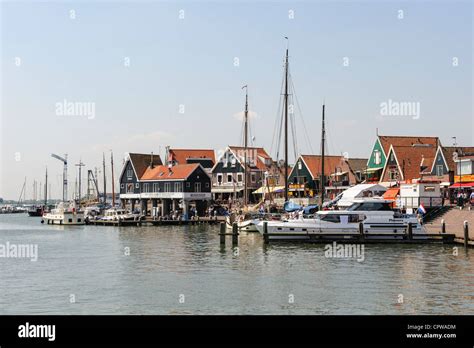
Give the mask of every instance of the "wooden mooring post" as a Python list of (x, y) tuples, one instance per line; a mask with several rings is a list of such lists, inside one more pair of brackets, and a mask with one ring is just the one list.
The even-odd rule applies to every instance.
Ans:
[(444, 234), (446, 233), (446, 226), (445, 221), (443, 218), (441, 221), (441, 233)]
[(467, 248), (468, 248), (469, 244), (469, 232), (468, 221), (466, 220), (463, 225), (464, 233), (464, 247)]
[(221, 222), (220, 225), (220, 234), (219, 232), (220, 239), (220, 243), (221, 245), (225, 245), (226, 239), (226, 226), (225, 222)]
[(408, 239), (411, 240), (413, 239), (413, 229), (412, 224), (410, 221), (407, 226), (407, 231)]
[(361, 240), (365, 240), (364, 227), (363, 222), (359, 222), (359, 232), (360, 238)]
[(263, 223), (263, 233), (264, 243), (267, 244), (269, 243), (268, 226), (268, 223), (269, 222), (265, 221)]
[(238, 244), (238, 226), (237, 222), (234, 222), (232, 226), (232, 242), (233, 246), (239, 245)]

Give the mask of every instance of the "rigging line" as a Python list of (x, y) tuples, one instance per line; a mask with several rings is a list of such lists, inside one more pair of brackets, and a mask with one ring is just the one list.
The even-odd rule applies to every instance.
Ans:
[[(291, 116), (292, 138), (293, 136), (293, 150), (294, 160), (296, 160), (297, 156), (297, 152), (299, 151), (298, 144), (298, 142), (296, 130), (296, 120), (294, 114), (294, 112)], [(292, 100), (293, 103), (293, 97), (291, 100)]]
[(304, 119), (299, 102), (294, 85), (292, 78), (291, 77), (290, 81), (296, 103), (301, 120), (302, 121), (305, 138), (306, 141), (310, 151), (312, 152), (310, 153), (314, 153), (314, 151), (311, 142)]

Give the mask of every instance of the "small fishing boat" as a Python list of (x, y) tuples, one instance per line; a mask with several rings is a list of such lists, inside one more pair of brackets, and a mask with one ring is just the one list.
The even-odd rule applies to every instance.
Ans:
[(83, 212), (78, 211), (74, 202), (60, 202), (51, 211), (44, 214), (42, 222), (46, 221), (48, 225), (49, 224), (70, 225), (84, 225), (85, 221)]
[(108, 221), (128, 221), (141, 220), (141, 217), (142, 218), (140, 214), (136, 214), (130, 213), (127, 210), (119, 208), (113, 208), (106, 210), (104, 215), (101, 220)]
[(31, 206), (28, 210), (28, 215), (31, 217), (39, 217), (43, 216), (43, 215), (45, 211), (45, 207), (44, 206), (40, 206), (34, 205), (36, 206)]

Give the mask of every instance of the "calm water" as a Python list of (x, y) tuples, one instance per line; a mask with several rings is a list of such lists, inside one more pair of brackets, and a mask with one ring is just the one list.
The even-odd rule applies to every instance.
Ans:
[[(369, 245), (365, 246), (365, 260), (325, 258), (323, 245), (279, 244), (264, 246), (259, 234), (244, 234), (240, 236), (238, 256), (229, 244), (223, 250), (220, 246), (216, 226), (159, 227), (123, 228), (92, 226), (68, 227), (41, 225), (40, 218), (33, 218), (23, 215), (0, 215), (0, 244), (38, 244), (38, 259), (35, 263), (27, 259), (0, 258), (0, 314), (474, 314), (474, 249), (467, 252), (460, 246), (458, 256), (452, 256), (452, 246), (432, 245)], [(397, 303), (399, 293), (404, 296), (404, 304)], [(73, 293), (76, 303), (69, 302)], [(128, 247), (130, 256), (125, 255)], [(294, 296), (294, 303), (288, 302)]]

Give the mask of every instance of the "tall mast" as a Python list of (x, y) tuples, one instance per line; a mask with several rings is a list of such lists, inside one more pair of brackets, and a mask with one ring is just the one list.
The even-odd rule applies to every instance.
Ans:
[(103, 152), (103, 198), (104, 196), (103, 201), (104, 205), (106, 205), (106, 174), (105, 159), (105, 155)]
[(285, 140), (284, 144), (285, 148), (284, 151), (285, 159), (284, 163), (285, 167), (284, 169), (285, 183), (285, 201), (288, 201), (288, 48), (286, 49), (285, 70), (285, 82), (284, 105), (284, 128)]
[(321, 146), (321, 166), (320, 187), (320, 209), (322, 208), (324, 200), (325, 176), (324, 178), (325, 162), (325, 104), (323, 104), (322, 109), (322, 125)]
[(114, 172), (113, 157), (113, 153), (111, 150), (111, 164), (112, 182), (112, 208), (116, 207), (115, 206), (115, 198), (114, 181)]
[(78, 196), (79, 206), (80, 208), (81, 201), (82, 189), (81, 191), (82, 173), (82, 168), (84, 165), (81, 160), (80, 160), (78, 164), (75, 165), (79, 167), (78, 190)]
[(244, 155), (244, 205), (246, 208), (247, 204), (247, 162), (248, 140), (248, 88), (246, 84), (243, 88), (247, 89), (246, 90), (245, 110), (244, 117), (244, 148), (245, 146)]
[(46, 167), (45, 177), (44, 192), (44, 203), (45, 207), (47, 205), (48, 193), (48, 172)]

